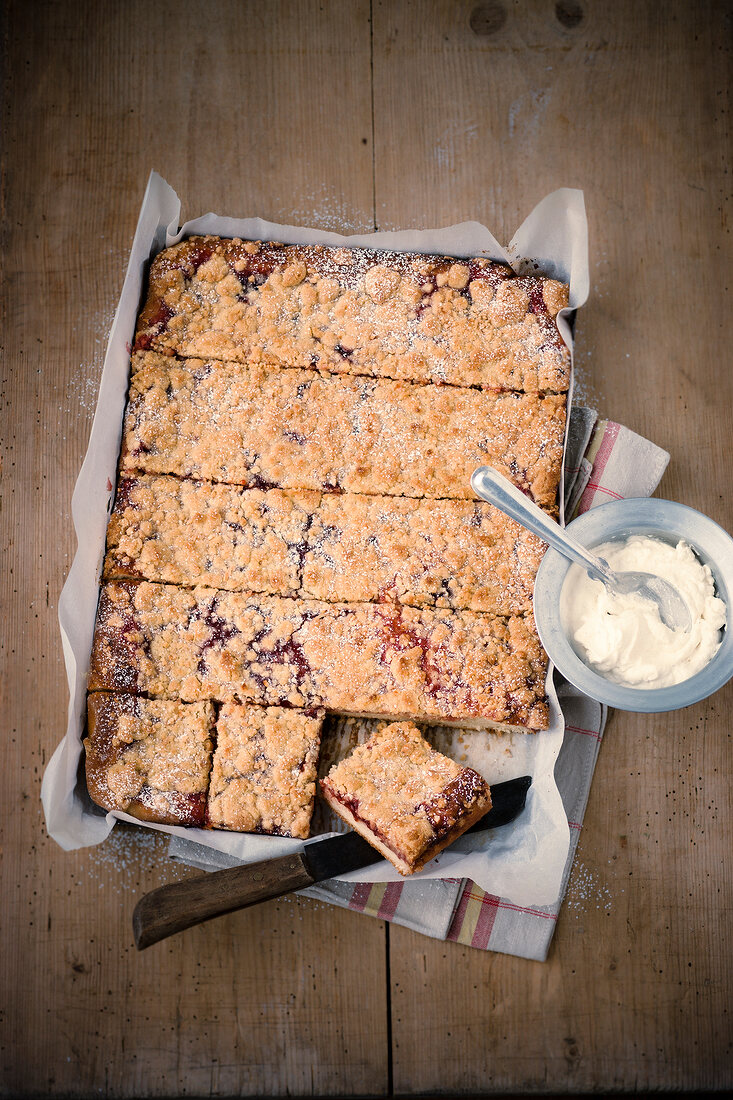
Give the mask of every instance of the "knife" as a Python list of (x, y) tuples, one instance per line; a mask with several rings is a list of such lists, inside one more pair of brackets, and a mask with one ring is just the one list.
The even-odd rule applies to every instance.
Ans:
[[(141, 950), (174, 934), (212, 918), (260, 903), (381, 861), (384, 857), (354, 831), (335, 837), (308, 842), (301, 852), (259, 862), (240, 865), (160, 887), (143, 896), (134, 909), (132, 921), (136, 947)], [(491, 786), (492, 808), (468, 832), (481, 831), (510, 823), (522, 812), (532, 777), (526, 776)]]

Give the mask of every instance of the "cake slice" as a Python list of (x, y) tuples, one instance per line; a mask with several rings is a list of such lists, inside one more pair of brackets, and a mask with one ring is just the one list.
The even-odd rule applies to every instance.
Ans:
[(539, 539), (487, 503), (361, 495), (248, 489), (172, 477), (141, 474), (121, 481), (108, 526), (104, 580), (139, 579), (188, 586), (202, 585), (232, 591), (257, 591), (275, 595), (300, 596), (333, 602), (397, 602), (405, 605), (476, 610), (504, 616), (531, 610), (534, 578), (546, 546)]
[(528, 391), (563, 391), (568, 389), (570, 358), (555, 321), (558, 311), (568, 305), (568, 287), (540, 276), (517, 277), (507, 265), (482, 258), (461, 259), (358, 248), (291, 245), (194, 236), (158, 254), (151, 266), (147, 300), (139, 320), (135, 348), (180, 355), (291, 367), (314, 367), (328, 372)]
[(320, 781), (321, 794), (330, 807), (394, 865), (401, 874), (409, 875), (420, 869), (488, 812), (491, 807), (490, 789), (484, 779), (470, 768), (464, 768), (433, 749), (412, 723), (393, 723), (378, 731), (364, 744), (356, 748)]
[(214, 708), (210, 702), (186, 703), (141, 698), (130, 695), (99, 692), (88, 696), (88, 733), (85, 739), (87, 784), (90, 796), (96, 804), (108, 811), (123, 811), (142, 820), (172, 825), (203, 826), (211, 763)]
[(308, 838), (314, 802), (318, 753), (323, 714), (309, 715), (292, 709), (259, 707), (228, 704), (221, 707), (216, 726), (216, 742), (207, 809), (207, 823), (211, 828), (303, 838)]
[(321, 707), (337, 713), (390, 718), (414, 717), (466, 726), (546, 729), (549, 717), (545, 688), (547, 662), (531, 616), (494, 617), (467, 611), (418, 609), (389, 604), (333, 604), (316, 601), (125, 581), (107, 583), (102, 589), (91, 659), (89, 690), (117, 691), (190, 701), (248, 702), (266, 706)]
[(397, 381), (320, 374), (309, 370), (290, 370), (172, 358), (147, 352), (132, 375), (122, 440), (121, 469), (124, 477), (135, 473), (166, 474), (258, 488), (310, 489), (414, 497), (473, 499), (469, 478), (476, 465), (492, 464), (546, 510), (556, 509), (565, 425), (565, 395), (484, 391)]

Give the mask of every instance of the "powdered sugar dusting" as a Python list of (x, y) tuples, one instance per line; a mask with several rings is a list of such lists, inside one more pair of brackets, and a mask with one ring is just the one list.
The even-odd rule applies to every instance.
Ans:
[(378, 604), (335, 604), (198, 589), (192, 590), (148, 583), (117, 582), (104, 586), (93, 652), (90, 690), (97, 692), (119, 689), (120, 668), (129, 668), (136, 690), (156, 696), (186, 700), (246, 701), (267, 705), (304, 707), (323, 706), (334, 712), (399, 718), (414, 715), (480, 727), (495, 723), (546, 729), (545, 679), (547, 663), (530, 616), (494, 617), (473, 612), (436, 611)]
[(509, 267), (481, 258), (465, 259), (348, 247), (297, 246), (193, 236), (158, 255), (151, 270), (149, 296), (139, 322), (136, 349), (294, 367), (316, 367), (340, 373), (531, 391), (565, 391), (568, 383), (569, 355), (553, 319), (567, 302), (567, 286), (534, 275), (516, 277)]
[(544, 508), (555, 507), (563, 443), (565, 407), (564, 395), (484, 391), (351, 376), (329, 375), (296, 369), (278, 370), (196, 360), (179, 361), (151, 352), (136, 355), (123, 443), (122, 468), (130, 472), (162, 473), (251, 486), (389, 494), (396, 496), (473, 499), (469, 477), (476, 465), (494, 464)]
[[(83, 330), (87, 339), (91, 333), (95, 344), (91, 359), (79, 365), (79, 370), (71, 373), (68, 380), (66, 389), (67, 411), (79, 410), (81, 415), (92, 414), (96, 406), (99, 382), (115, 311), (113, 307), (96, 311), (85, 319)], [(79, 326), (72, 326), (72, 331), (76, 331)]]
[(118, 823), (105, 841), (90, 849), (87, 856), (90, 877), (99, 879), (99, 888), (121, 894), (139, 889), (142, 878), (146, 879), (146, 887), (151, 888), (188, 877), (188, 870), (177, 863), (166, 858), (169, 841), (169, 836), (155, 831)]
[(545, 548), (543, 543), (490, 505), (480, 502), (253, 489), (168, 476), (143, 475), (120, 482), (108, 533), (104, 579), (139, 579), (183, 585), (200, 585), (231, 591), (258, 591), (338, 602), (395, 602), (416, 606), (438, 606), (506, 614), (523, 613), (531, 609), (534, 578)]
[(304, 226), (348, 234), (368, 233), (373, 231), (371, 212), (367, 215), (359, 208), (348, 202), (342, 194), (338, 194), (323, 187), (303, 196), (298, 206), (289, 213), (289, 220), (292, 225)]
[(602, 408), (604, 404), (604, 399), (600, 391), (598, 390), (591, 372), (591, 363), (592, 351), (579, 351), (576, 344), (573, 357), (573, 400), (575, 404), (581, 405), (592, 408)]
[(573, 866), (566, 894), (566, 905), (569, 912), (581, 915), (592, 908), (599, 910), (610, 911), (612, 904), (612, 896), (608, 884), (602, 881), (598, 873), (578, 859)]

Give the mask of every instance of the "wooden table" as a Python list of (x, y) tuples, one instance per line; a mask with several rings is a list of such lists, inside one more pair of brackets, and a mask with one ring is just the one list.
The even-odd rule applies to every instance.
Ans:
[(10, 0), (3, 19), (8, 97), (4, 113), (3, 240), (3, 587), (6, 594), (3, 636), (2, 1095), (147, 1096), (584, 1092), (721, 1088), (731, 1085), (730, 688), (676, 715), (614, 715), (602, 749), (571, 883), (548, 962), (540, 964), (433, 941), (397, 927), (294, 897), (210, 923), (138, 955), (131, 944), (130, 913), (139, 893), (183, 873), (167, 861), (165, 841), (143, 830), (119, 830), (100, 848), (65, 853), (46, 837), (39, 798), (41, 774), (66, 725), (67, 689), (55, 611), (75, 546), (69, 502), (90, 429), (104, 349), (148, 172), (154, 167), (178, 189), (187, 217), (211, 210), (346, 231), (433, 226), (476, 218), (505, 240), (542, 196), (562, 184), (584, 188), (590, 225), (591, 295), (576, 324), (580, 397), (671, 451), (672, 462), (660, 490), (731, 527), (731, 331), (724, 288), (730, 272), (730, 22), (725, 3), (577, 0), (390, 2), (386, 0), (210, 0), (206, 3)]

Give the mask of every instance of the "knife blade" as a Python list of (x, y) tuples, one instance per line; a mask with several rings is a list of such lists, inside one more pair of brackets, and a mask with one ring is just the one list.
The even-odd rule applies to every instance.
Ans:
[[(143, 896), (135, 907), (132, 920), (135, 944), (139, 950), (204, 921), (250, 906), (381, 861), (383, 856), (355, 831), (335, 837), (307, 842), (301, 852), (253, 863), (240, 865), (160, 887)], [(506, 825), (516, 818), (524, 807), (532, 777), (525, 776), (491, 786), (492, 809), (468, 831), (481, 831)]]

